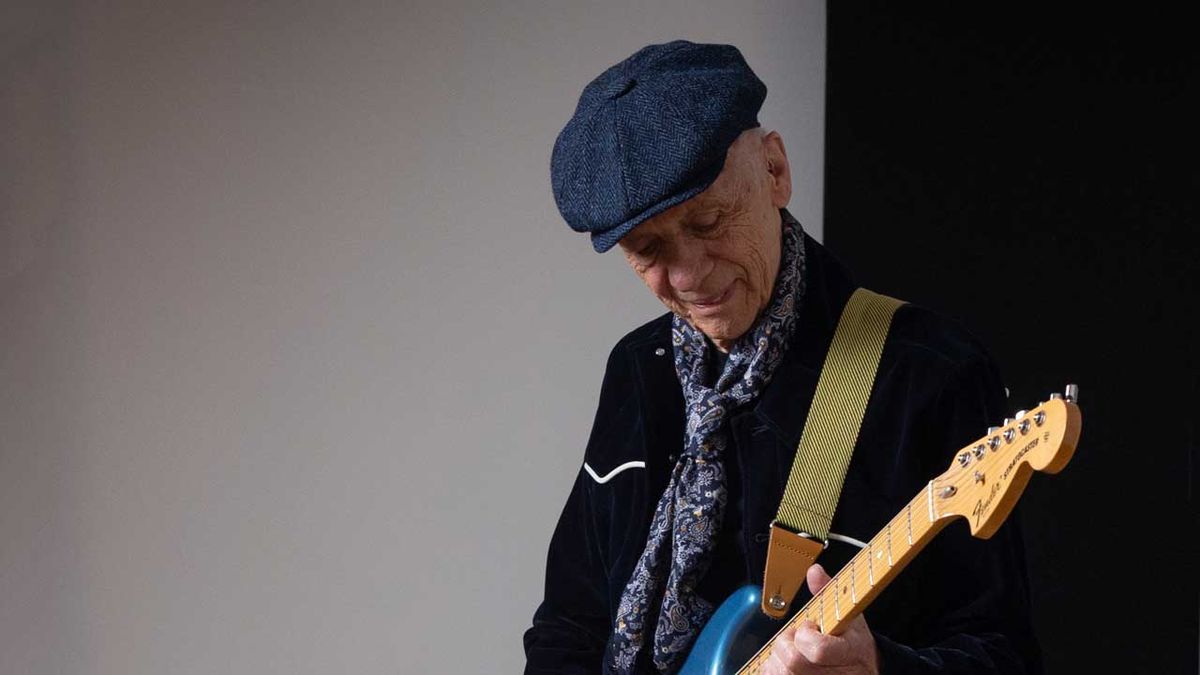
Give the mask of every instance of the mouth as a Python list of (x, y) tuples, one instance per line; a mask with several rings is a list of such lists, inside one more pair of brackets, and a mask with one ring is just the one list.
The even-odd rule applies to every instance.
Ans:
[(720, 310), (721, 306), (728, 301), (733, 292), (734, 284), (730, 283), (724, 290), (717, 294), (688, 302), (695, 310), (694, 314), (703, 315), (707, 315), (712, 314)]

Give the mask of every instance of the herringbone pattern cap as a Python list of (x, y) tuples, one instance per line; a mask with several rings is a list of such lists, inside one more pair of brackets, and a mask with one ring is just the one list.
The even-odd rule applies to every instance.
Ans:
[(599, 253), (608, 250), (639, 223), (704, 191), (721, 171), (727, 149), (743, 130), (758, 126), (757, 116), (767, 92), (735, 46), (677, 41), (647, 46), (604, 72), (584, 88), (573, 116), (558, 136), (551, 156), (551, 184), (558, 209), (572, 230), (590, 233), (594, 247)]

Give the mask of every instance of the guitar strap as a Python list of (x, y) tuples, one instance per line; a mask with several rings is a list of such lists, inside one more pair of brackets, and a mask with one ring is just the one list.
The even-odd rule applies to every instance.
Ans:
[(773, 618), (784, 618), (812, 563), (828, 543), (829, 529), (839, 498), (877, 372), (880, 358), (895, 310), (904, 302), (859, 287), (853, 294), (842, 312), (823, 366), (777, 515), (771, 526), (762, 596), (762, 611)]

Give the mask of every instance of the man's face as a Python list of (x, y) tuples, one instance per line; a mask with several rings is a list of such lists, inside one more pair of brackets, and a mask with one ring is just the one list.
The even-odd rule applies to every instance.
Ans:
[(669, 310), (680, 316), (711, 339), (724, 352), (751, 327), (760, 311), (768, 305), (779, 266), (781, 242), (781, 217), (779, 211), (790, 199), (790, 175), (780, 136), (753, 129), (743, 133), (729, 149), (723, 170), (713, 184), (700, 194), (640, 224), (618, 242), (634, 271)]

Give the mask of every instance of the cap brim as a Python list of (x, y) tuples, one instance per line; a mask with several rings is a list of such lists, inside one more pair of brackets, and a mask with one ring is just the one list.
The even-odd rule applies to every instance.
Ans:
[(627, 234), (644, 221), (699, 194), (711, 186), (722, 169), (724, 162), (724, 156), (714, 166), (702, 174), (700, 178), (683, 190), (672, 195), (656, 203), (629, 219), (613, 227), (603, 231), (591, 233), (591, 239), (594, 250), (600, 254), (613, 248)]

